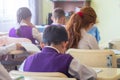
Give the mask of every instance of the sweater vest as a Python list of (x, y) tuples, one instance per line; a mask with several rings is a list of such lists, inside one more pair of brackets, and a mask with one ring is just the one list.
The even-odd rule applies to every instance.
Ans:
[(65, 74), (69, 77), (71, 77), (71, 76), (68, 72), (69, 67), (71, 62), (73, 58), (71, 55), (67, 54), (58, 53), (55, 49), (47, 47), (43, 48), (41, 52), (30, 56), (26, 59), (23, 70), (25, 71), (32, 72), (61, 72)]
[(35, 44), (35, 40), (32, 35), (32, 28), (28, 26), (21, 26), (18, 33), (19, 33), (18, 35), (16, 30), (18, 29), (13, 28), (9, 31), (9, 35), (10, 37), (23, 38), (27, 38), (31, 40), (33, 44)]

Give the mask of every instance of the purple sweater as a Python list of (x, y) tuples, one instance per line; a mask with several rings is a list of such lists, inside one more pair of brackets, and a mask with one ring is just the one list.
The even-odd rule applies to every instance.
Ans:
[(35, 45), (35, 40), (32, 35), (32, 28), (28, 26), (22, 26), (20, 27), (18, 32), (20, 33), (18, 35), (17, 32), (15, 28), (12, 28), (9, 32), (9, 36), (12, 37), (23, 38), (27, 38), (31, 40), (33, 44), (34, 43)]
[(55, 49), (47, 47), (46, 47), (42, 49), (42, 52), (29, 56), (26, 60), (24, 66), (23, 70), (25, 71), (32, 72), (61, 72), (65, 74), (69, 77), (71, 76), (68, 72), (69, 66), (73, 58), (72, 56), (68, 54), (64, 54), (58, 53)]

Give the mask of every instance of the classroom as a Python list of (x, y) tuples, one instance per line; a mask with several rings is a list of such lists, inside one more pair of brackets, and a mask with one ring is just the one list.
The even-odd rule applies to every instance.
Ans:
[(0, 74), (0, 80), (120, 80), (120, 36), (119, 38), (120, 33), (119, 29), (120, 23), (120, 0), (0, 0), (0, 69), (1, 67)]

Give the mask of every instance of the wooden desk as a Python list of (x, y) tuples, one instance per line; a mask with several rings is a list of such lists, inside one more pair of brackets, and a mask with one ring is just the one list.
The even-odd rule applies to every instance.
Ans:
[(118, 68), (92, 68), (95, 69), (101, 69), (102, 71), (98, 73), (97, 74), (97, 80), (119, 80), (120, 78), (120, 69)]
[(24, 80), (77, 80), (74, 78), (66, 78), (54, 77), (25, 77)]
[(116, 54), (116, 58), (119, 59), (120, 57), (119, 53), (117, 56)]
[(19, 80), (77, 80), (74, 78), (69, 78), (57, 77), (39, 77), (41, 76), (37, 77), (32, 77), (34, 76), (31, 77), (26, 76), (22, 77), (14, 78), (12, 79)]
[(8, 54), (18, 55), (16, 54), (21, 54), (25, 52), (24, 50), (15, 50), (13, 51), (12, 51)]
[[(102, 71), (101, 72), (97, 73), (97, 80), (119, 80), (120, 79), (120, 68), (93, 68), (93, 69), (101, 69)], [(33, 76), (30, 76), (30, 77), (32, 77), (32, 78), (37, 78), (40, 79), (41, 77), (46, 77), (42, 75), (42, 76), (34, 76), (32, 73), (31, 75), (33, 75)], [(11, 77), (15, 78), (14, 77), (20, 76), (21, 74), (19, 73), (18, 75), (13, 75), (13, 74), (11, 74)], [(26, 78), (28, 77), (29, 78), (29, 76), (24, 76)], [(55, 77), (55, 74), (54, 77)], [(50, 76), (47, 76), (50, 77)], [(27, 79), (24, 79), (27, 80)], [(35, 80), (35, 79), (32, 79)], [(27, 74), (27, 75), (29, 75)], [(50, 73), (51, 74), (51, 73)], [(20, 74), (20, 75), (19, 74)], [(43, 79), (42, 79), (43, 80)], [(53, 79), (52, 80), (53, 80)], [(64, 80), (64, 79), (63, 80)]]

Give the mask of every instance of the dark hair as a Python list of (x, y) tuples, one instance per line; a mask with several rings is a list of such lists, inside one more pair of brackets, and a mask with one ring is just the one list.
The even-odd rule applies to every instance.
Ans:
[(43, 43), (47, 44), (48, 45), (54, 44), (57, 45), (64, 41), (66, 41), (64, 42), (68, 41), (68, 35), (66, 30), (63, 26), (59, 25), (50, 25), (44, 30), (43, 35)]
[(64, 16), (65, 16), (65, 13), (63, 9), (61, 8), (55, 8), (52, 14), (55, 19), (59, 19)]
[(18, 9), (17, 14), (17, 22), (20, 23), (22, 19), (25, 19), (32, 16), (31, 11), (29, 10), (30, 9), (26, 7), (22, 7)]

